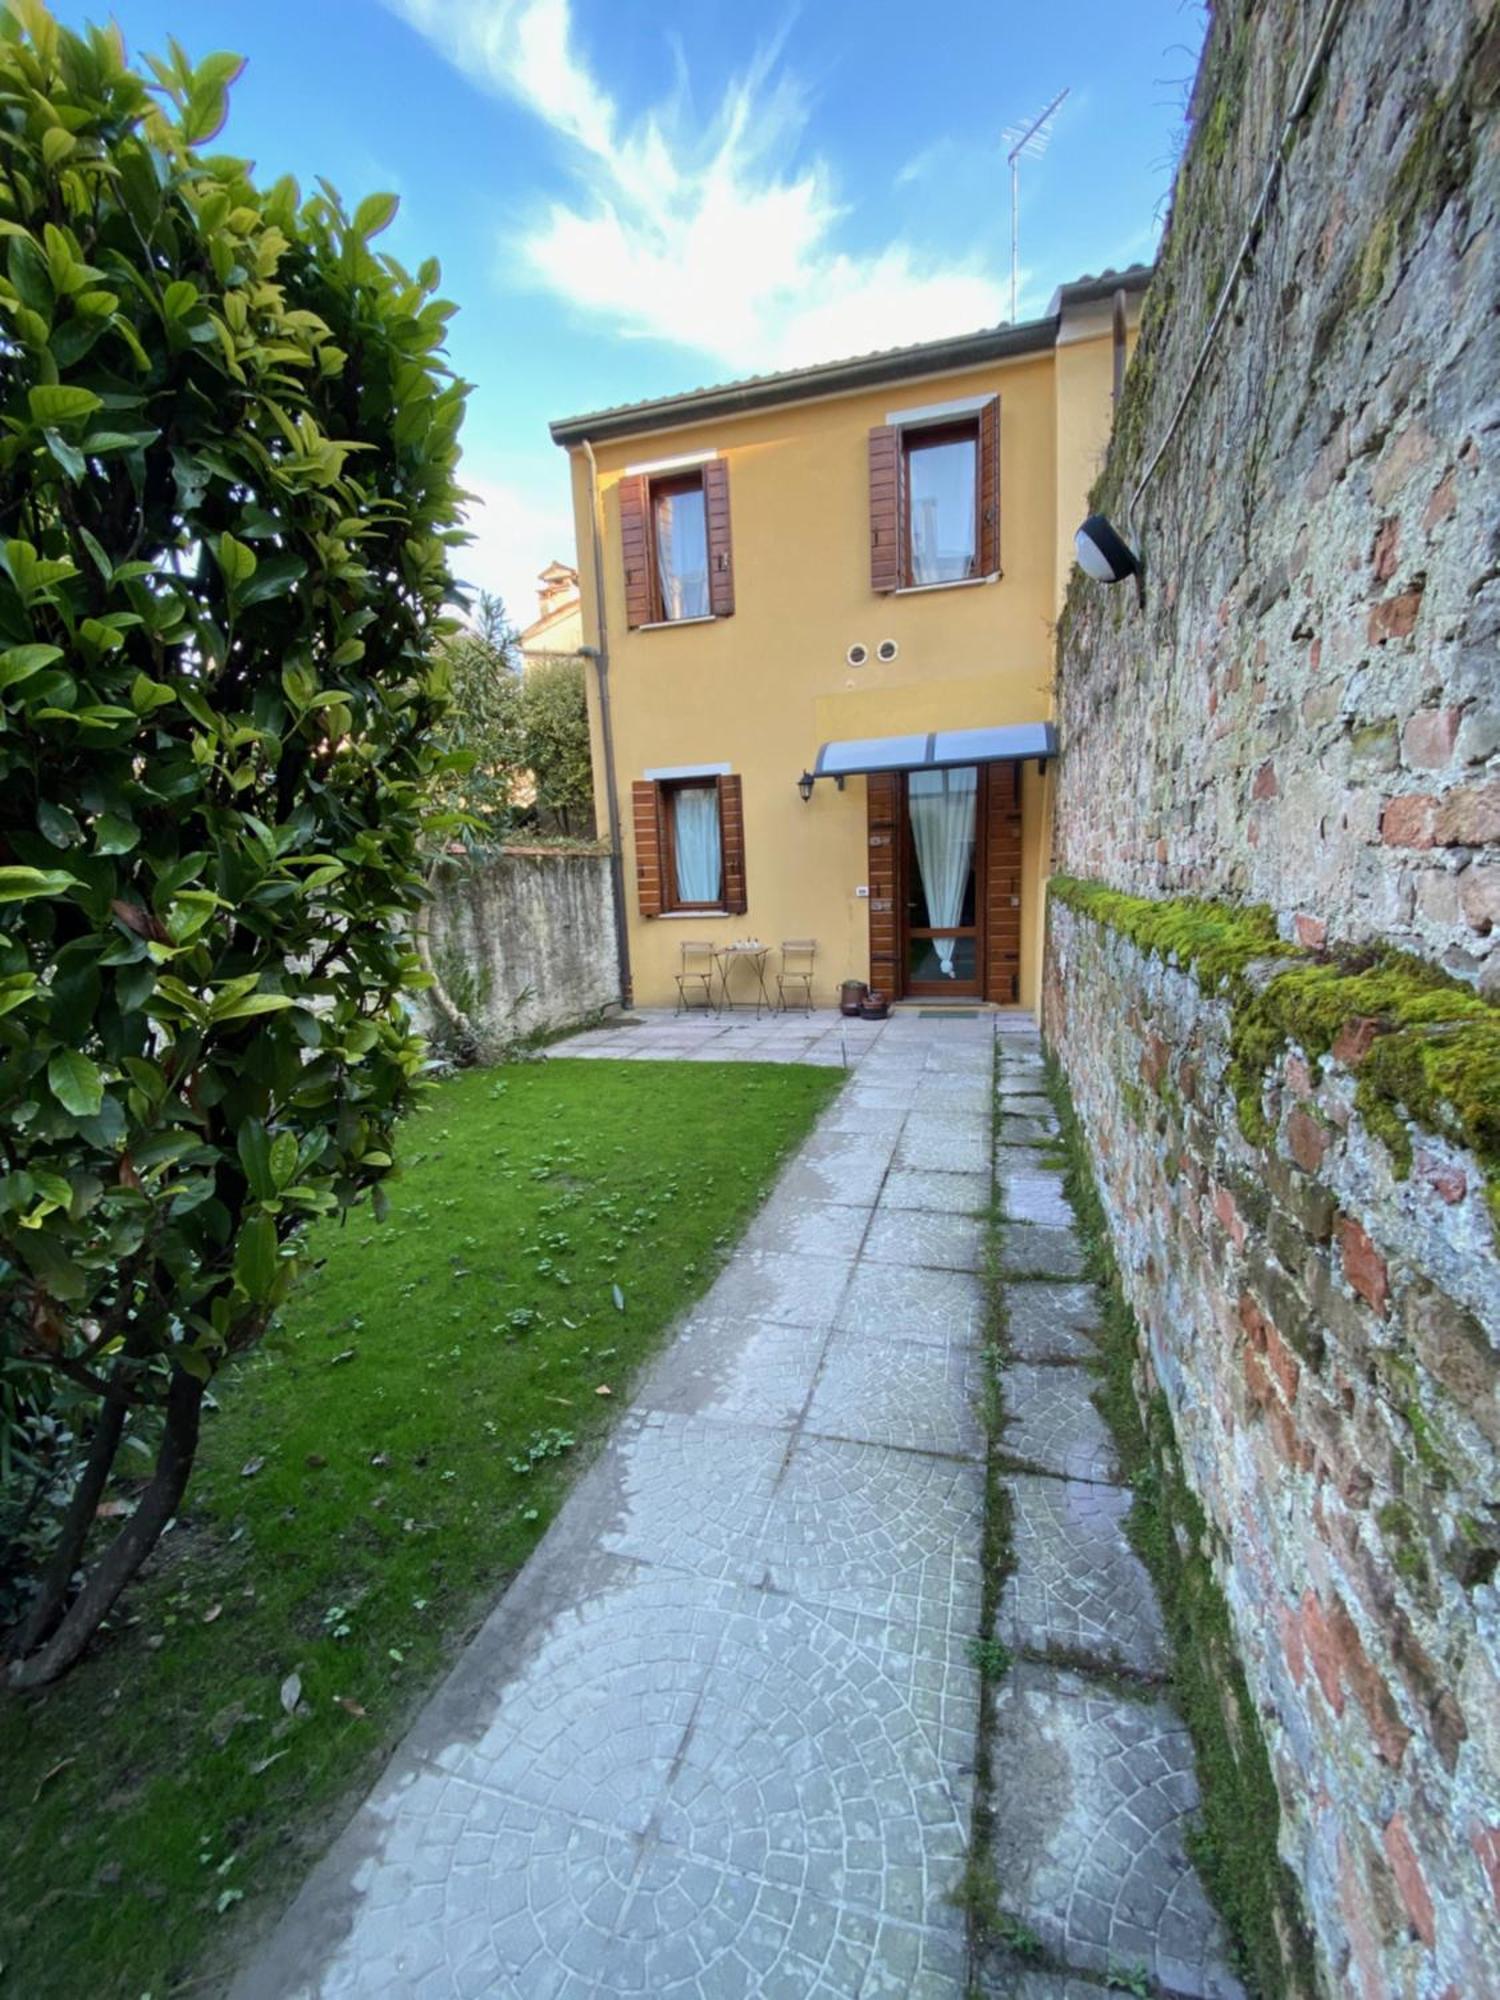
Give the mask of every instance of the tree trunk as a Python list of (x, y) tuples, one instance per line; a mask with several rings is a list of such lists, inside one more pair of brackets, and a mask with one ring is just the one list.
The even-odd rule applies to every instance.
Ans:
[(136, 1509), (87, 1576), (82, 1589), (49, 1640), (39, 1650), (10, 1667), (10, 1686), (23, 1691), (53, 1682), (75, 1664), (177, 1510), (186, 1487), (196, 1452), (205, 1383), (175, 1367), (169, 1385), (164, 1432), (153, 1475)]
[(72, 1577), (81, 1564), (90, 1529), (123, 1433), (127, 1407), (123, 1401), (105, 1400), (101, 1409), (90, 1449), (66, 1511), (58, 1543), (44, 1573), (37, 1598), (29, 1610), (16, 1638), (17, 1655), (30, 1655), (46, 1639), (61, 1617)]

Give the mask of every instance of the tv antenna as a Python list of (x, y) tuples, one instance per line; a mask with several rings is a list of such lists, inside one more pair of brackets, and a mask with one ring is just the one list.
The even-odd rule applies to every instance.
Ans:
[(1018, 306), (1019, 236), (1019, 168), (1022, 157), (1041, 158), (1051, 138), (1050, 123), (1069, 92), (1066, 85), (1036, 118), (1025, 126), (1008, 126), (1003, 133), (1003, 140), (1011, 146), (1007, 156), (1011, 180), (1011, 278), (1010, 321), (1015, 324)]

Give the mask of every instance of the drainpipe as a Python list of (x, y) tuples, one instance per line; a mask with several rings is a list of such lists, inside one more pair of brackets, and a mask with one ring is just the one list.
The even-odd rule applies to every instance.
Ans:
[(1123, 289), (1117, 289), (1112, 300), (1113, 373), (1112, 402), (1117, 408), (1122, 393), (1126, 364), (1127, 322), (1126, 309), (1126, 295)]
[(599, 517), (596, 458), (591, 442), (585, 437), (581, 442), (589, 467), (589, 506), (598, 645), (580, 647), (581, 655), (592, 660), (597, 678), (611, 861), (612, 898), (622, 1007), (628, 1010), (634, 1002), (625, 897), (623, 856), (608, 675), (608, 651), (602, 544)]

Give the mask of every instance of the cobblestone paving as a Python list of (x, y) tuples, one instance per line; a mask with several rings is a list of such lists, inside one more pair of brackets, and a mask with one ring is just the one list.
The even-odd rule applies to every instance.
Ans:
[(976, 1405), (995, 1018), (850, 1023), (819, 1016), (657, 1018), (571, 1040), (555, 1053), (581, 1059), (802, 1061), (848, 1066), (852, 1077), (702, 1301), (691, 1311), (517, 1581), (424, 1710), (380, 1781), (234, 1989), (234, 2000), (601, 1996), (959, 1996), (968, 1989), (965, 1918), (952, 1899), (967, 1860), (980, 1683), (969, 1653), (981, 1621), (984, 1442)]
[(994, 1634), (1018, 1657), (995, 1685), (990, 1725), (993, 1895), (1018, 1935), (1029, 1932), (1044, 1963), (1031, 1963), (997, 1945), (981, 1950), (974, 1978), (988, 2000), (1082, 2000), (1101, 1991), (1097, 1981), (1197, 2000), (1242, 2000), (1222, 1924), (1207, 1901), (1183, 1842), (1198, 1800), (1190, 1742), (1176, 1710), (1143, 1681), (1136, 1699), (1117, 1675), (1159, 1676), (1167, 1666), (1165, 1631), (1152, 1583), (1123, 1532), (1131, 1496), (1120, 1485), (1110, 1436), (1090, 1397), (1095, 1379), (1086, 1366), (1099, 1307), (1090, 1286), (1064, 1281), (1081, 1275), (1084, 1261), (1058, 1176), (1022, 1154), (1051, 1128), (1035, 1037), (1022, 1031), (1002, 1037), (995, 1159), (1005, 1222), (1001, 1269), (1032, 1275), (1002, 1282), (1014, 1359), (1004, 1372), (1005, 1451), (1036, 1469), (1009, 1475), (1014, 1565), (998, 1604)]

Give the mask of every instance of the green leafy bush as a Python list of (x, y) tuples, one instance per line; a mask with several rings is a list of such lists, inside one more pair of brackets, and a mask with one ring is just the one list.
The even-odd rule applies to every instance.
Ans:
[[(290, 179), (262, 193), (242, 161), (196, 151), (219, 129), (238, 60), (218, 54), (194, 68), (175, 45), (152, 86), (128, 69), (115, 32), (65, 32), (36, 0), (17, 0), (0, 21), (0, 1138), (0, 1414), (33, 1412), (39, 1372), (92, 1398), (88, 1455), (48, 1571), (11, 1648), (21, 1684), (50, 1679), (75, 1659), (175, 1510), (191, 1467), (204, 1388), (226, 1357), (254, 1342), (289, 1285), (304, 1220), (352, 1203), (390, 1170), (394, 1122), (411, 1102), (422, 1057), (399, 997), (415, 976), (407, 924), (420, 892), (419, 843), (437, 766), (445, 677), (435, 665), (458, 515), (457, 438), (466, 392), (440, 359), (447, 316), (434, 263), (412, 277), (369, 245), (396, 210), (393, 196), (372, 195), (350, 217), (328, 188), (305, 202)], [(74, 1596), (73, 1583), (115, 1453), (150, 1411), (160, 1415), (153, 1473)]]

